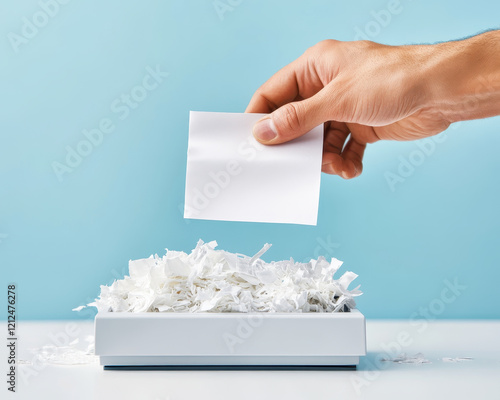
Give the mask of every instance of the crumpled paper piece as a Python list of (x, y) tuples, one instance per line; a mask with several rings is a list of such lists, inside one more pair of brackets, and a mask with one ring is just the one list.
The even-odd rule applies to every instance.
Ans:
[(42, 364), (61, 365), (77, 365), (96, 364), (99, 360), (94, 351), (94, 335), (88, 335), (85, 339), (86, 345), (85, 349), (79, 348), (79, 340), (78, 338), (74, 340), (66, 346), (45, 345), (39, 348), (30, 349), (30, 351), (34, 356), (32, 361), (28, 360), (18, 360), (18, 364), (23, 365), (31, 365), (35, 363), (38, 365)]
[(401, 354), (395, 358), (384, 358), (380, 360), (386, 362), (391, 362), (401, 364), (427, 364), (432, 362), (427, 359), (426, 359), (422, 353), (418, 353), (413, 356), (409, 356), (405, 353)]
[[(293, 259), (268, 263), (259, 258), (272, 246), (267, 244), (253, 257), (214, 249), (218, 245), (214, 240), (206, 244), (200, 239), (195, 248), (189, 255), (183, 252), (168, 250), (162, 258), (157, 255), (148, 258), (129, 261), (129, 275), (120, 280), (116, 280), (109, 286), (101, 285), (101, 292), (99, 298), (86, 305), (95, 307), (101, 312), (343, 312), (355, 308), (354, 297), (363, 294), (357, 287), (351, 291), (347, 288), (357, 275), (349, 270), (336, 280), (332, 277), (343, 263), (333, 257), (330, 263), (323, 257), (304, 263), (294, 262)], [(74, 311), (80, 311), (84, 306), (79, 306)]]

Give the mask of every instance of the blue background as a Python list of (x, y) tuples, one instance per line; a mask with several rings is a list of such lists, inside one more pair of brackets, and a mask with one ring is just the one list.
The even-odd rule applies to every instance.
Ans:
[[(264, 258), (269, 261), (293, 257), (299, 261), (319, 255), (334, 256), (345, 261), (344, 267), (359, 274), (357, 281), (365, 293), (357, 304), (368, 318), (410, 318), (422, 308), (431, 306), (433, 318), (500, 318), (498, 251), (499, 233), (498, 189), (500, 126), (498, 118), (460, 123), (448, 129), (445, 140), (392, 192), (384, 175), (388, 170), (396, 174), (401, 157), (407, 160), (418, 147), (416, 143), (378, 142), (367, 149), (364, 174), (351, 182), (323, 174), (318, 227), (184, 220), (180, 210), (183, 205), (189, 110), (243, 112), (254, 91), (276, 71), (302, 54), (304, 50), (323, 39), (354, 40), (358, 28), (372, 40), (389, 44), (420, 43), (456, 39), (498, 26), (500, 4), (489, 1), (401, 1), (402, 12), (383, 25), (371, 14), (387, 8), (388, 1), (243, 1), (219, 17), (212, 1), (73, 1), (61, 7), (34, 36), (14, 50), (9, 33), (21, 34), (24, 16), (30, 21), (42, 9), (38, 1), (0, 2), (0, 103), (0, 260), (2, 288), (10, 281), (18, 285), (18, 316), (22, 319), (90, 318), (90, 312), (75, 313), (70, 310), (97, 297), (100, 284), (109, 284), (126, 273), (128, 260), (164, 253), (164, 248), (189, 251), (199, 238), (218, 241), (221, 249), (253, 255), (266, 241), (274, 245)], [(102, 118), (112, 119), (115, 129), (70, 173), (65, 173), (59, 182), (51, 164), (64, 161), (67, 146), (75, 148), (84, 137), (81, 130), (96, 128)], [(141, 83), (148, 66), (170, 73), (123, 121), (109, 104)], [(445, 304), (440, 297), (446, 280), (467, 286), (455, 300)]]

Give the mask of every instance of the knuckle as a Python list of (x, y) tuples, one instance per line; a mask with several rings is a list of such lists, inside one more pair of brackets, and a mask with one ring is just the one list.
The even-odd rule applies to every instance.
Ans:
[(300, 101), (295, 103), (289, 103), (284, 106), (282, 110), (280, 121), (282, 129), (286, 132), (294, 132), (301, 129), (302, 124), (302, 120), (301, 115), (304, 114), (300, 111), (302, 107)]
[(306, 54), (313, 55), (321, 54), (325, 52), (326, 51), (330, 50), (339, 44), (340, 42), (336, 40), (332, 39), (326, 39), (317, 43), (308, 49), (306, 50)]
[(254, 96), (261, 97), (265, 97), (265, 88), (263, 83), (256, 91), (255, 90)]
[(265, 102), (268, 106), (270, 110), (275, 110), (279, 107), (271, 100), (270, 101), (269, 91), (267, 88), (266, 84), (264, 84), (258, 88), (254, 93), (254, 97), (258, 98)]
[(333, 39), (326, 39), (317, 43), (315, 46), (319, 50), (326, 50), (331, 48), (335, 46), (339, 43), (342, 43), (338, 41)]

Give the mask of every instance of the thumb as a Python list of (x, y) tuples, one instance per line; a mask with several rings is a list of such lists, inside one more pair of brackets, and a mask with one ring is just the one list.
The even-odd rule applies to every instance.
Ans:
[(257, 121), (253, 128), (253, 135), (260, 143), (273, 145), (287, 142), (303, 135), (315, 127), (328, 120), (326, 103), (321, 97), (320, 92), (315, 95), (307, 99), (286, 104), (277, 109), (269, 115)]

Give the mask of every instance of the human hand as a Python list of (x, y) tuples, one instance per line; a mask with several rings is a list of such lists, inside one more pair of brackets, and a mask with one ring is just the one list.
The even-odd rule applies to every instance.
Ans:
[[(434, 45), (398, 46), (388, 46), (366, 41), (348, 42), (325, 40), (309, 49), (300, 57), (279, 71), (257, 90), (245, 112), (258, 113), (272, 113), (255, 124), (253, 132), (256, 139), (265, 144), (278, 144), (289, 141), (304, 134), (321, 123), (325, 122), (322, 171), (349, 179), (360, 175), (363, 167), (362, 160), (366, 145), (381, 140), (414, 140), (434, 135), (446, 129), (455, 120), (479, 117), (477, 110), (466, 115), (465, 109), (457, 111), (455, 106), (468, 93), (456, 80), (457, 70), (469, 61), (461, 56), (463, 49), (457, 48), (459, 41)], [(500, 90), (494, 90), (494, 102), (499, 110)], [(462, 74), (465, 81), (470, 85), (469, 75)], [(485, 110), (486, 116), (496, 114)]]

